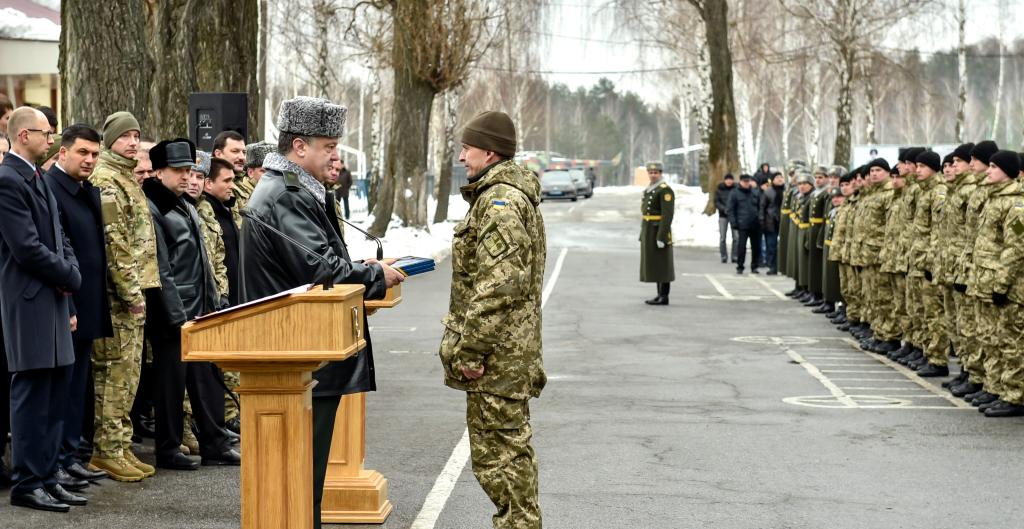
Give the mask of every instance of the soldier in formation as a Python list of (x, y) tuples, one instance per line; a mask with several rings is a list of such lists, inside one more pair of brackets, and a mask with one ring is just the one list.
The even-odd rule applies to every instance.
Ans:
[[(941, 384), (955, 396), (962, 397), (990, 417), (1024, 416), (1024, 273), (1024, 188), (1020, 180), (1023, 154), (1001, 149), (992, 141), (962, 144), (944, 157), (922, 146), (900, 149), (896, 166), (878, 157), (844, 175), (839, 167), (828, 169), (829, 184), (812, 183), (804, 162), (792, 161), (785, 167), (790, 180), (783, 199), (783, 224), (780, 228), (780, 269), (795, 281), (797, 287), (788, 293), (860, 340), (860, 346), (911, 369), (920, 377), (949, 377), (952, 358), (961, 366), (958, 374)], [(823, 229), (814, 231), (822, 218)]]

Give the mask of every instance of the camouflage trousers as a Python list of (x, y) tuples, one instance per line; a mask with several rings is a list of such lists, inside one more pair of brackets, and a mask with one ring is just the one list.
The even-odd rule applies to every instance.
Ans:
[(497, 513), (492, 516), (493, 528), (498, 529), (540, 529), (542, 525), (538, 494), (538, 467), (535, 454), (530, 442), (532, 433), (528, 400), (516, 400), (485, 393), (467, 392), (467, 422), (470, 438), (471, 455), (473, 472), (485, 492), (497, 508)]
[(846, 316), (848, 320), (856, 322), (863, 320), (863, 303), (861, 295), (860, 280), (854, 267), (844, 264), (840, 264), (840, 287), (843, 299), (846, 306)]
[(977, 310), (976, 306), (979, 300), (964, 293), (953, 291), (953, 298), (956, 311), (956, 333), (959, 341), (958, 354), (962, 367), (969, 372), (969, 381), (980, 385), (984, 379), (984, 370), (981, 360), (980, 345), (977, 339), (978, 334), (977, 323)]
[(876, 266), (863, 267), (862, 275), (864, 279), (862, 283), (866, 298), (866, 306), (871, 327), (877, 340), (886, 341), (898, 339), (900, 331), (898, 320), (893, 317), (897, 312), (894, 306), (896, 302), (894, 274), (883, 272)]
[(141, 357), (143, 346), (143, 320), (128, 313), (112, 313), (113, 337), (95, 340), (92, 362), (95, 392), (94, 427), (94, 447), (96, 456), (102, 458), (122, 458), (123, 451), (131, 447), (133, 430), (130, 415), (141, 373)]
[(1001, 380), (1002, 354), (1002, 343), (1005, 339), (1004, 332), (1001, 328), (1003, 307), (998, 307), (986, 299), (977, 299), (976, 306), (978, 353), (979, 361), (983, 370), (983, 388), (988, 392), (1000, 396), (1004, 391)]
[(1002, 400), (1019, 405), (1024, 404), (1024, 306), (1016, 303), (1011, 303), (1001, 309), (1000, 313), (1001, 321), (999, 326), (1001, 331), (1000, 348), (1001, 365), (1000, 370), (1000, 386), (1003, 391), (999, 395)]
[(911, 341), (915, 331), (915, 326), (913, 321), (908, 315), (911, 305), (911, 286), (911, 282), (904, 273), (890, 273), (891, 289), (893, 299), (890, 317), (895, 325), (898, 336)]
[(958, 294), (951, 287), (945, 286), (939, 287), (942, 298), (943, 309), (942, 320), (943, 327), (945, 331), (950, 344), (954, 352), (959, 356), (961, 347), (956, 326), (956, 318), (957, 312), (955, 297)]
[(922, 277), (908, 278), (908, 281), (913, 281), (918, 285), (916, 290), (920, 295), (920, 310), (916, 320), (919, 324), (918, 342), (912, 342), (923, 349), (926, 358), (929, 364), (939, 366), (946, 366), (948, 362), (949, 340), (946, 322), (943, 295), (943, 289)]
[(904, 320), (900, 323), (903, 330), (903, 338), (910, 343), (923, 349), (927, 331), (927, 323), (924, 319), (923, 295), (922, 286), (923, 276), (918, 277), (907, 275), (904, 279), (905, 288), (904, 293), (905, 313)]
[(225, 421), (229, 421), (239, 416), (239, 410), (236, 401), (237, 397), (234, 393), (235, 387), (236, 389), (240, 382), (238, 372), (224, 371), (223, 376), (226, 387), (230, 390), (230, 393), (225, 393), (224, 403), (225, 413)]

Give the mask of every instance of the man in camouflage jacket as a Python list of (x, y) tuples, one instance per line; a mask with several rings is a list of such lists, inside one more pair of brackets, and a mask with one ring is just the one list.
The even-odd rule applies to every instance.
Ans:
[(529, 398), (538, 398), (546, 382), (541, 353), (541, 295), (546, 249), (543, 219), (538, 209), (540, 187), (538, 177), (511, 161), (516, 149), (515, 127), (508, 115), (499, 112), (484, 112), (468, 123), (463, 132), (460, 160), (467, 168), (469, 183), (460, 190), (471, 206), (464, 220), (455, 227), (452, 256), (453, 277), (449, 312), (442, 321), (446, 329), (440, 348), (446, 385), (467, 393), (467, 418), (474, 475), (498, 510), (492, 517), (494, 528), (539, 529), (542, 525), (538, 499), (538, 468), (531, 440)]

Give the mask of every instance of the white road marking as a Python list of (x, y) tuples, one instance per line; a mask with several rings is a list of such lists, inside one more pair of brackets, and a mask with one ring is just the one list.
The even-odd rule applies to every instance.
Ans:
[(376, 334), (383, 333), (397, 333), (414, 332), (418, 329), (415, 326), (411, 327), (385, 326), (370, 326), (368, 330)]
[(786, 348), (786, 354), (796, 362), (802, 365), (807, 372), (829, 390), (832, 395), (840, 402), (850, 408), (858, 406), (846, 393), (827, 377), (820, 372), (817, 367), (807, 361), (800, 355), (791, 349)]
[[(433, 529), (464, 468), (470, 457), (469, 433), (466, 429), (424, 501), (423, 505), (409, 529)], [(549, 299), (563, 267), (568, 248), (562, 248), (548, 281), (542, 293), (541, 308), (543, 309)]]
[(857, 343), (851, 338), (843, 338), (843, 340), (853, 348), (861, 352), (865, 355), (891, 368), (904, 376), (911, 381), (925, 389), (949, 402), (958, 408), (965, 409), (972, 409), (972, 406), (966, 402), (949, 394), (933, 385), (927, 382), (913, 371), (881, 355), (873, 355), (861, 349)]
[(735, 299), (724, 287), (719, 281), (710, 274), (704, 274), (705, 277), (716, 289), (725, 299)]
[(774, 288), (768, 283), (763, 279), (759, 277), (753, 277), (754, 280), (762, 285), (766, 289), (773, 293), (775, 296), (781, 300), (786, 300), (788, 299), (785, 294)]

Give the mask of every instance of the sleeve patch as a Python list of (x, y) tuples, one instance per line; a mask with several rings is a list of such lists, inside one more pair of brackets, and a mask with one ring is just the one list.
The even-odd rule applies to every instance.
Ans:
[(1012, 223), (1011, 228), (1015, 234), (1019, 236), (1024, 234), (1024, 223), (1019, 218)]
[(116, 222), (119, 213), (119, 209), (115, 199), (106, 197), (101, 197), (101, 214), (104, 225), (109, 225)]
[(669, 202), (670, 202), (674, 199), (673, 198), (672, 194), (665, 194), (664, 197), (664, 201)]
[(491, 256), (497, 258), (506, 252), (509, 247), (509, 243), (500, 229), (494, 229), (485, 235), (483, 242), (485, 248)]
[(491, 207), (495, 208), (500, 209), (507, 207), (507, 202), (504, 200), (493, 199), (495, 200), (491, 200)]

